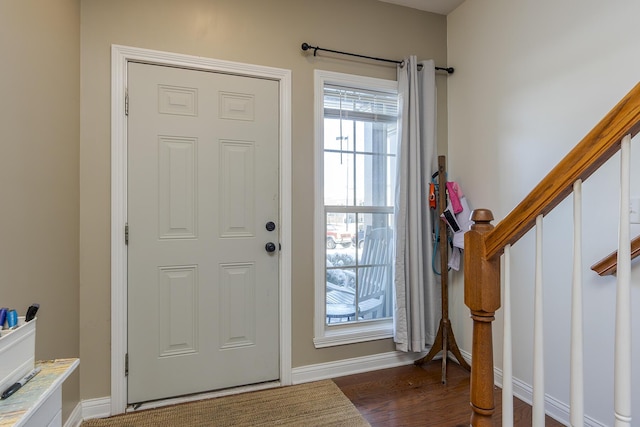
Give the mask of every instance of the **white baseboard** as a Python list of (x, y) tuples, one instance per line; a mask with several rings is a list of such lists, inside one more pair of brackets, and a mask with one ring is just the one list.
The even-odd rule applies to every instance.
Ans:
[(471, 353), (468, 352), (460, 349), (460, 352), (463, 357), (464, 360), (470, 365), (471, 365), (471, 359), (472, 361)]
[(66, 421), (64, 425), (64, 427), (79, 427), (83, 420), (82, 407), (82, 402), (81, 402), (76, 405), (76, 406)]
[[(566, 425), (570, 425), (570, 407), (565, 403), (545, 393), (545, 413), (552, 418)], [(533, 399), (533, 390), (532, 386), (517, 378), (513, 378), (513, 395), (529, 405), (532, 405)], [(585, 427), (607, 427), (607, 425), (603, 424), (585, 414), (584, 421)], [(503, 375), (502, 370), (494, 367), (494, 382), (498, 387), (503, 387)]]
[(299, 367), (292, 369), (292, 384), (296, 384), (332, 378), (389, 368), (411, 364), (421, 357), (422, 353), (387, 352), (379, 354), (330, 362)]
[(82, 408), (82, 419), (86, 419), (101, 418), (107, 417), (111, 415), (111, 397), (104, 397), (100, 398), (84, 400), (81, 402)]

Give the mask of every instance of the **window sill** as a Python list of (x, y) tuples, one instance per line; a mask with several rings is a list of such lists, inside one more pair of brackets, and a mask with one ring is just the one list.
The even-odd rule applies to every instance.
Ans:
[(393, 337), (393, 328), (392, 319), (368, 324), (359, 323), (354, 325), (344, 326), (337, 325), (325, 328), (324, 336), (315, 337), (313, 341), (316, 348), (322, 348), (363, 342), (391, 338)]

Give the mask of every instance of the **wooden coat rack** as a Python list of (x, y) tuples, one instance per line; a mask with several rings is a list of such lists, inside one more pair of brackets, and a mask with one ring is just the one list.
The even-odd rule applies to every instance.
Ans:
[(448, 226), (440, 217), (447, 205), (446, 198), (446, 160), (445, 156), (438, 156), (438, 212), (439, 240), (441, 275), (442, 315), (434, 344), (427, 355), (415, 361), (414, 364), (419, 366), (432, 360), (438, 353), (443, 352), (442, 359), (442, 383), (446, 385), (447, 360), (449, 356), (449, 351), (455, 357), (461, 366), (470, 371), (471, 367), (463, 358), (457, 345), (448, 314), (448, 230)]

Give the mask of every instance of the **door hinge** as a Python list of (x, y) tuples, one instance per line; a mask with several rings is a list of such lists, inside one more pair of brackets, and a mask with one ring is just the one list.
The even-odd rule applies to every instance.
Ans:
[(127, 222), (125, 225), (125, 231), (124, 235), (125, 241), (125, 245), (128, 245), (129, 239), (129, 226)]
[(125, 356), (125, 376), (128, 376), (129, 370), (129, 360), (128, 353), (126, 353)]
[(128, 116), (129, 112), (129, 99), (128, 90), (125, 90), (125, 116)]

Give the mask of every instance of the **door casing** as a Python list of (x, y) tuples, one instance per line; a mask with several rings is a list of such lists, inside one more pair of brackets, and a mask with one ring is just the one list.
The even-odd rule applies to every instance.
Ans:
[(201, 70), (231, 73), (245, 76), (266, 78), (279, 81), (279, 146), (280, 236), (281, 248), (279, 262), (280, 277), (279, 290), (280, 344), (280, 385), (291, 385), (291, 177), (291, 71), (288, 70), (206, 58), (112, 44), (111, 77), (111, 400), (111, 415), (124, 413), (127, 406), (125, 363), (127, 348), (127, 249), (124, 238), (127, 219), (127, 131), (125, 110), (126, 106), (127, 62), (133, 61)]

